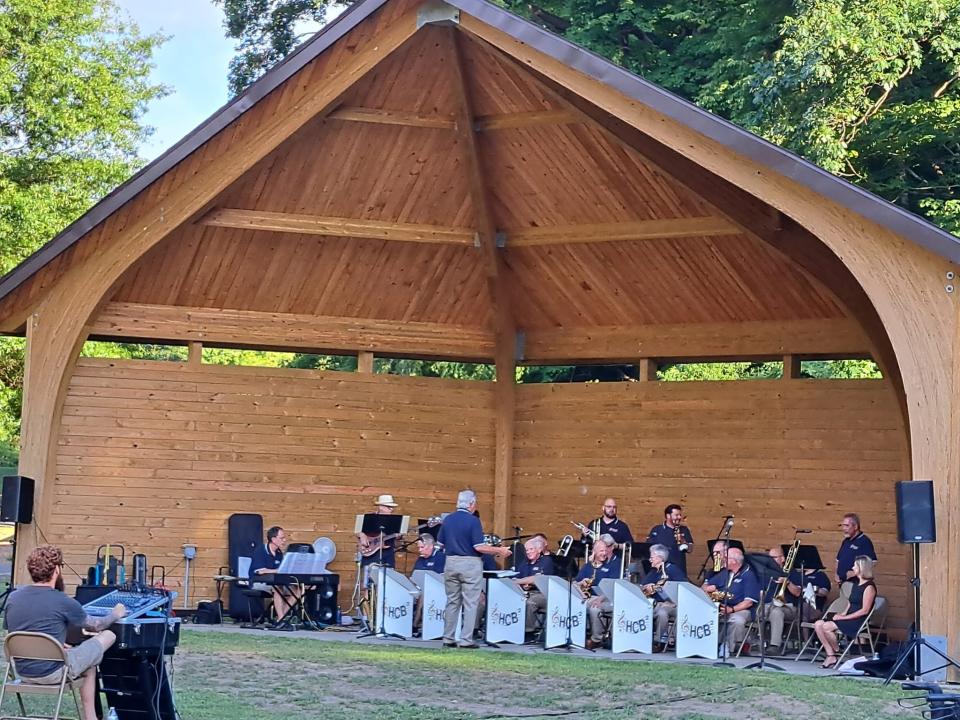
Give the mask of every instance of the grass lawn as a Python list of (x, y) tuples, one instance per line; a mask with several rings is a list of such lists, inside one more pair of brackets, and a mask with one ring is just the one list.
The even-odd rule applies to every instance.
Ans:
[(174, 681), (179, 710), (183, 720), (287, 720), (291, 718), (410, 720), (446, 720), (568, 717), (601, 720), (648, 718), (763, 718), (871, 720), (920, 716), (897, 708), (896, 699), (904, 694), (896, 685), (884, 689), (876, 682), (853, 679), (794, 676), (675, 663), (627, 662), (543, 653), (528, 655), (502, 652), (434, 649), (210, 632), (185, 632), (175, 656)]

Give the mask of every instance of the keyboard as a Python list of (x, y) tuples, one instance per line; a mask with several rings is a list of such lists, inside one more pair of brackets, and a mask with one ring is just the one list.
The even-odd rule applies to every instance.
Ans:
[(102, 617), (110, 614), (116, 604), (120, 603), (126, 608), (127, 614), (120, 622), (128, 622), (144, 615), (149, 612), (164, 608), (168, 604), (172, 606), (173, 595), (164, 591), (149, 589), (143, 591), (131, 590), (118, 590), (112, 591), (82, 606), (88, 615), (94, 617)]

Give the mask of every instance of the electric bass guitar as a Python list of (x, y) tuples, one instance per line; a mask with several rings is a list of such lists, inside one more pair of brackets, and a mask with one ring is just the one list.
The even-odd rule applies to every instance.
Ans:
[[(364, 557), (370, 557), (377, 554), (381, 547), (381, 537), (379, 536), (360, 536), (367, 540), (366, 544), (362, 540), (358, 542), (358, 553)], [(430, 527), (435, 527), (441, 524), (442, 520), (441, 516), (434, 516), (429, 518), (426, 522), (413, 528), (408, 529), (408, 532), (414, 532), (418, 533), (425, 528)], [(382, 541), (384, 545), (397, 538), (402, 537), (403, 533), (397, 533), (384, 535)]]

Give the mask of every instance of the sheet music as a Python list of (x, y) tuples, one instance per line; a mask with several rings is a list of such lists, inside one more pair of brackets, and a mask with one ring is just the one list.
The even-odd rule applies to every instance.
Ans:
[(326, 574), (326, 557), (313, 553), (288, 553), (283, 556), (280, 567), (277, 569), (277, 573), (284, 574), (297, 574), (301, 575), (318, 574)]

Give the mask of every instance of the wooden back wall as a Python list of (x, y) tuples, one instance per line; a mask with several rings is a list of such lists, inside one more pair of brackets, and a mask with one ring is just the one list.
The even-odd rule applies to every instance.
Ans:
[(874, 540), (880, 561), (876, 569), (878, 589), (892, 604), (891, 621), (903, 626), (913, 614), (907, 598), (908, 554), (896, 541), (895, 480), (909, 479), (909, 454), (896, 399), (888, 383), (880, 380), (758, 380), (738, 382), (660, 382), (530, 385), (518, 388), (513, 506), (515, 519), (525, 532), (543, 530), (552, 540), (568, 532), (578, 535), (570, 520), (585, 522), (599, 515), (604, 497), (613, 496), (636, 539), (643, 540), (668, 503), (682, 503), (697, 545), (687, 567), (695, 573), (705, 557), (705, 540), (716, 536), (726, 515), (736, 515), (732, 537), (743, 541), (749, 552), (792, 541), (794, 528), (814, 530), (804, 541), (817, 545), (832, 577), (836, 552), (842, 539), (839, 527), (844, 512), (859, 512), (865, 532)]
[[(48, 541), (63, 545), (68, 563), (83, 573), (101, 543), (121, 544), (168, 568), (168, 584), (182, 591), (182, 543), (195, 543), (200, 550), (191, 570), (191, 604), (214, 595), (213, 575), (227, 563), (226, 519), (233, 513), (258, 512), (267, 525), (282, 524), (295, 542), (330, 536), (339, 548), (333, 570), (341, 574), (342, 602), (347, 602), (354, 577), (352, 529), (355, 515), (372, 509), (372, 498), (385, 491), (396, 495), (404, 513), (420, 518), (452, 509), (456, 491), (468, 485), (478, 491), (486, 525), (491, 522), (494, 451), (493, 386), (488, 383), (350, 373), (81, 358), (66, 399), (49, 527), (41, 528)], [(886, 381), (782, 381), (525, 385), (518, 388), (513, 508), (514, 521), (527, 532), (544, 530), (553, 542), (574, 528), (568, 522), (596, 517), (603, 498), (613, 494), (636, 536), (645, 535), (670, 501), (683, 503), (698, 545), (691, 566), (698, 567), (705, 538), (716, 534), (724, 514), (736, 514), (735, 535), (752, 550), (791, 540), (794, 527), (808, 528), (830, 568), (841, 538), (838, 527), (843, 511), (858, 511), (879, 552), (878, 585), (893, 605), (892, 621), (904, 625), (910, 613), (906, 589), (907, 555), (897, 542), (893, 482), (909, 477), (909, 454), (894, 394)]]

